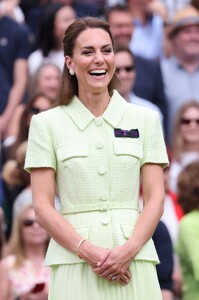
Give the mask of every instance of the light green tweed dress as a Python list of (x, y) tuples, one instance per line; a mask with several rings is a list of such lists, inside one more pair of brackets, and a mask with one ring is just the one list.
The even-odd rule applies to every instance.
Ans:
[[(140, 167), (146, 163), (156, 163), (165, 167), (168, 162), (162, 131), (158, 114), (146, 108), (127, 103), (115, 90), (105, 113), (100, 117), (96, 117), (88, 111), (86, 107), (75, 96), (69, 105), (55, 108), (33, 117), (31, 123), (25, 168), (31, 171), (31, 168), (48, 167), (53, 168), (56, 173), (57, 186), (61, 202), (61, 213), (73, 226), (79, 234), (97, 246), (108, 248), (123, 244), (132, 234), (139, 214), (138, 209), (138, 201), (140, 181)], [(157, 277), (155, 265), (159, 260), (151, 238), (137, 255), (131, 265), (132, 278), (129, 284), (124, 286), (117, 282), (109, 282), (95, 274), (90, 266), (74, 254), (63, 248), (51, 239), (46, 258), (46, 264), (51, 266), (52, 270), (49, 298), (51, 300), (99, 300), (158, 300), (162, 299)], [(119, 128), (124, 131), (136, 128), (139, 135), (121, 137), (115, 136), (114, 128)]]

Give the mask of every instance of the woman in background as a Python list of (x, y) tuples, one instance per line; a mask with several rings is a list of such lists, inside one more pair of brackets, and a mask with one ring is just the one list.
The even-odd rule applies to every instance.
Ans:
[[(14, 220), (11, 237), (9, 241), (7, 249), (8, 253), (0, 262), (0, 300), (14, 300), (18, 299), (23, 300), (28, 300), (32, 299), (37, 300), (47, 300), (48, 294), (48, 289), (50, 272), (49, 268), (44, 266), (44, 258), (49, 238), (47, 233), (39, 224), (36, 220), (34, 210), (32, 206), (25, 206), (15, 218)], [(42, 284), (39, 286), (44, 288), (40, 292), (34, 293), (33, 290), (36, 284)]]
[(192, 100), (194, 101), (188, 101), (181, 107), (176, 116), (175, 121), (172, 137), (172, 141), (171, 156), (172, 157), (171, 162), (169, 176), (170, 176), (169, 183), (170, 190), (176, 193), (177, 187), (178, 176), (183, 169), (191, 162), (199, 160), (199, 102)]

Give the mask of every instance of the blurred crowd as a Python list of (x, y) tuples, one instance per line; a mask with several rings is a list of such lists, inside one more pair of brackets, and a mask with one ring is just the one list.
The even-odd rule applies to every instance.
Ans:
[[(48, 235), (36, 220), (32, 200), (30, 175), (23, 170), (29, 128), (32, 116), (53, 107), (56, 103), (60, 80), (64, 64), (64, 60), (62, 40), (65, 29), (77, 18), (89, 15), (106, 19), (110, 26), (115, 45), (116, 73), (119, 80), (118, 91), (129, 102), (147, 107), (157, 112), (160, 117), (170, 160), (170, 166), (165, 171), (165, 210), (153, 237), (161, 262), (157, 267), (163, 300), (199, 300), (199, 121), (199, 0), (63, 0), (0, 0), (0, 131), (1, 149), (0, 170), (0, 300), (48, 300), (49, 269), (43, 263), (49, 239)], [(55, 195), (55, 207), (59, 211), (59, 195)], [(140, 210), (142, 206), (142, 195), (140, 195)]]

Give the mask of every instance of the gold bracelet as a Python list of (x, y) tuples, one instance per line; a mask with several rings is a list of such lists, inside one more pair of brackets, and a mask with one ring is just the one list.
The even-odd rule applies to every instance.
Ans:
[(77, 250), (77, 252), (76, 250), (78, 257), (79, 255), (80, 260), (82, 257), (80, 255), (79, 251), (81, 244), (85, 241), (87, 240), (85, 239), (81, 239), (79, 243), (78, 242)]

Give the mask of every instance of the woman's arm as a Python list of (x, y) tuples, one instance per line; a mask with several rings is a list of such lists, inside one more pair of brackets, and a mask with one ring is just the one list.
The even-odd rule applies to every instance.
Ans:
[(98, 267), (94, 269), (96, 273), (104, 277), (108, 276), (110, 273), (115, 275), (124, 273), (128, 268), (130, 264), (134, 258), (139, 252), (144, 245), (151, 237), (154, 231), (163, 212), (164, 198), (164, 190), (163, 171), (160, 165), (153, 164), (145, 164), (142, 168), (141, 173), (142, 177), (142, 181), (143, 201), (144, 206), (137, 221), (135, 228), (132, 235), (129, 239), (124, 245), (113, 248), (108, 258), (104, 261), (99, 261)]
[(3, 258), (0, 263), (0, 299), (3, 300), (7, 300), (9, 296), (9, 291), (10, 285), (9, 287), (8, 272), (8, 268), (5, 260)]
[[(63, 218), (63, 216), (54, 209), (55, 182), (55, 173), (53, 169), (49, 168), (38, 168), (32, 169), (31, 176), (31, 184), (33, 196), (33, 201), (36, 214), (36, 217), (41, 225), (45, 228), (51, 237), (59, 244), (64, 248), (72, 252), (76, 253), (78, 245), (82, 238), (68, 221)], [(81, 255), (84, 260), (93, 267), (96, 267), (98, 261), (102, 260), (104, 261), (110, 253), (111, 249), (106, 249), (92, 245), (90, 242), (86, 241), (81, 245), (81, 248), (84, 248), (82, 255)], [(120, 283), (127, 283), (128, 279), (130, 276), (130, 272), (127, 271), (126, 274)]]

